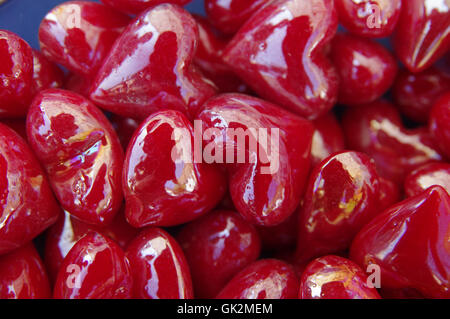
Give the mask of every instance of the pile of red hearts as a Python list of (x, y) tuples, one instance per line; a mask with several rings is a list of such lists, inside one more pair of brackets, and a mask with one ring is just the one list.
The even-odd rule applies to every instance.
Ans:
[[(10, 31), (0, 29), (0, 298), (268, 298), (272, 299), (345, 298), (450, 298), (450, 0), (252, 0), (205, 0), (207, 18), (192, 15), (180, 7), (190, 0), (103, 0), (104, 4), (80, 1), (64, 2), (44, 16), (38, 33), (41, 51), (32, 50), (26, 42)], [(391, 37), (392, 51), (374, 39)], [(264, 144), (263, 131), (277, 137)], [(34, 245), (45, 240), (42, 252)], [(347, 32), (337, 32), (339, 23)], [(229, 135), (231, 129), (244, 135)]]

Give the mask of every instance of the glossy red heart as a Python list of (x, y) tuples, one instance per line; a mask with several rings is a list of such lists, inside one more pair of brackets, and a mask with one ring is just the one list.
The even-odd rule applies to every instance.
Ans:
[(436, 185), (442, 186), (450, 195), (450, 163), (431, 163), (420, 167), (413, 171), (406, 177), (404, 185), (405, 194), (409, 197), (418, 195), (430, 187)]
[(13, 251), (5, 255), (0, 256), (0, 299), (47, 299), (51, 298), (51, 289), (44, 265), (40, 257), (33, 244), (29, 243), (24, 246)]
[(393, 39), (393, 45), (397, 55), (401, 62), (412, 72), (417, 72), (425, 70), (448, 51), (450, 47), (450, 0), (403, 0), (401, 13)]
[(49, 12), (42, 21), (39, 30), (39, 36), (40, 46), (43, 54), (51, 60), (62, 65), (72, 71), (79, 74), (90, 76), (94, 76), (111, 48), (114, 42), (131, 20), (128, 16), (121, 14), (102, 4), (83, 1), (68, 1), (56, 7)]
[(226, 181), (221, 171), (215, 166), (198, 162), (194, 159), (196, 143), (194, 139), (194, 128), (187, 118), (180, 111), (166, 110), (154, 114), (147, 118), (141, 125), (130, 142), (124, 163), (123, 180), (123, 185), (126, 204), (126, 217), (129, 223), (135, 227), (153, 226), (173, 226), (188, 222), (198, 217), (214, 208), (222, 198), (226, 190)]
[(176, 4), (182, 6), (192, 1), (193, 0), (100, 0), (105, 4), (110, 6), (122, 12), (129, 14), (138, 14), (147, 9), (154, 6), (164, 3), (169, 3)]
[(132, 297), (132, 278), (130, 266), (125, 254), (122, 250), (114, 241), (95, 232), (90, 232), (76, 243), (69, 252), (63, 262), (59, 271), (53, 293), (54, 299), (128, 299)]
[[(261, 247), (259, 236), (254, 227), (242, 219), (237, 213), (230, 211), (214, 211), (199, 219), (185, 226), (180, 232), (177, 237), (178, 241), (183, 249), (190, 267), (195, 291), (196, 298), (214, 298), (233, 276), (241, 270), (258, 259), (260, 253)], [(215, 274), (212, 276), (208, 276), (204, 274)]]
[(193, 299), (193, 291), (191, 277), (186, 259), (181, 248), (172, 236), (171, 236), (163, 230), (158, 228), (149, 228), (144, 231), (130, 243), (127, 249), (126, 254), (131, 266), (133, 278), (133, 298), (142, 299)]
[(77, 94), (64, 90), (52, 89), (41, 92), (34, 100), (30, 108), (27, 119), (28, 140), (32, 148), (47, 172), (48, 177), (57, 198), (64, 209), (87, 223), (98, 224), (106, 224), (110, 222), (122, 204), (121, 176), (123, 161), (123, 153), (118, 139), (110, 123), (100, 110), (88, 100)]
[(234, 204), (239, 213), (250, 222), (265, 226), (274, 226), (281, 223), (291, 215), (299, 203), (310, 166), (310, 150), (313, 131), (313, 127), (311, 123), (286, 111), (275, 105), (257, 98), (239, 94), (224, 94), (211, 99), (205, 104), (203, 110), (198, 117), (204, 129), (205, 144), (203, 153), (210, 161), (224, 166), (228, 173), (229, 190)]
[(197, 108), (208, 98), (215, 94), (215, 88), (213, 84), (202, 76), (192, 65), (198, 39), (198, 31), (196, 22), (189, 13), (177, 6), (169, 4), (163, 4), (145, 11), (132, 22), (115, 43), (98, 74), (92, 87), (90, 96), (93, 101), (104, 109), (120, 115), (136, 118), (144, 118), (158, 110), (167, 109), (179, 110), (192, 117), (197, 112)]
[(305, 1), (301, 0), (275, 0), (264, 6), (253, 15), (232, 39), (224, 53), (224, 60), (252, 89), (262, 97), (307, 118), (315, 118), (326, 113), (336, 103), (338, 90), (338, 79), (335, 69), (325, 56), (324, 49), (334, 35), (337, 29), (337, 14), (333, 2), (322, 0)]
[(14, 250), (30, 241), (56, 221), (60, 210), (54, 198), (47, 179), (36, 158), (24, 140), (11, 129), (0, 123), (0, 202), (1, 206), (0, 217), (0, 255)]
[(425, 297), (438, 298), (450, 298), (450, 255), (449, 250), (450, 198), (446, 191), (439, 186), (434, 186), (416, 196), (410, 198), (392, 207), (381, 214), (374, 219), (362, 229), (353, 242), (351, 249), (351, 259), (364, 268), (372, 264), (380, 266), (382, 286), (386, 288), (412, 288), (422, 293)]
[(429, 123), (430, 131), (434, 139), (442, 153), (450, 160), (450, 90), (448, 92), (439, 98), (434, 105), (431, 112), (430, 117)]

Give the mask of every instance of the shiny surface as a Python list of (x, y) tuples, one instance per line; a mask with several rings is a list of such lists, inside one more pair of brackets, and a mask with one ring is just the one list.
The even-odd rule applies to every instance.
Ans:
[(429, 123), (430, 131), (435, 141), (438, 145), (443, 154), (447, 156), (447, 159), (450, 159), (450, 92), (448, 92), (442, 96), (438, 100), (434, 105), (431, 112), (430, 117)]
[(299, 299), (381, 299), (376, 288), (370, 288), (367, 284), (367, 276), (359, 266), (350, 260), (340, 257), (332, 255), (328, 255), (316, 259), (309, 264), (304, 271), (301, 277)]
[(447, 52), (450, 47), (450, 0), (403, 0), (401, 15), (396, 28), (392, 42), (397, 55), (400, 60), (410, 71), (415, 72), (423, 71), (435, 62), (439, 58)]
[[(259, 99), (239, 94), (224, 94), (211, 99), (204, 105), (204, 110), (197, 116), (202, 122), (205, 131), (213, 127), (216, 133), (211, 136), (207, 146), (213, 146), (217, 151), (219, 159), (227, 170), (229, 189), (234, 205), (241, 215), (249, 221), (256, 224), (266, 226), (274, 226), (283, 222), (292, 214), (299, 203), (310, 166), (310, 149), (313, 132), (313, 128), (310, 122), (285, 111), (277, 106)], [(240, 128), (250, 136), (249, 141), (254, 141), (255, 147), (251, 148), (251, 143), (241, 142), (235, 137), (240, 135), (238, 130), (230, 131), (229, 128)], [(238, 155), (238, 160), (227, 161), (227, 152)], [(261, 129), (265, 129), (267, 136), (262, 138), (258, 138), (261, 134)], [(239, 154), (244, 154), (245, 158), (239, 163)]]
[(312, 141), (311, 152), (311, 159), (313, 167), (320, 163), (324, 159), (336, 152), (343, 151), (345, 148), (345, 142), (343, 132), (341, 127), (335, 116), (331, 112), (313, 121), (315, 129)]
[(126, 217), (128, 222), (135, 227), (153, 226), (174, 226), (190, 221), (213, 209), (220, 201), (225, 193), (226, 187), (226, 181), (221, 171), (215, 166), (200, 162), (194, 159), (196, 143), (194, 139), (194, 130), (192, 125), (184, 115), (177, 111), (167, 110), (153, 114), (143, 122), (130, 142), (124, 163), (123, 180), (123, 185), (126, 204)]
[(381, 214), (364, 227), (354, 240), (351, 249), (351, 259), (358, 263), (364, 269), (370, 264), (377, 264), (381, 270), (382, 286), (386, 288), (413, 288), (422, 293), (425, 297), (450, 299), (450, 253), (449, 248), (450, 198), (446, 191), (439, 186), (435, 186), (420, 194), (410, 198), (394, 206)]
[(380, 177), (379, 180), (380, 185), (379, 192), (379, 206), (378, 213), (380, 213), (384, 210), (397, 203), (402, 199), (402, 191), (401, 186), (387, 179)]
[(51, 291), (45, 268), (34, 246), (30, 243), (16, 250), (5, 255), (0, 256), (0, 299), (47, 299), (51, 297)]
[(391, 86), (396, 76), (398, 67), (395, 59), (387, 49), (380, 44), (371, 40), (358, 37), (347, 34), (339, 34), (334, 37), (332, 41), (330, 57), (338, 72), (340, 79), (338, 102), (347, 105), (355, 105), (373, 102), (382, 96)]
[(61, 214), (56, 224), (51, 227), (46, 234), (44, 257), (45, 264), (47, 268), (49, 276), (54, 283), (62, 262), (72, 247), (85, 235), (91, 231), (95, 231), (114, 240), (124, 250), (128, 243), (138, 234), (138, 230), (132, 227), (126, 222), (123, 211), (120, 211), (111, 223), (103, 227), (100, 227), (84, 223), (75, 217), (66, 212)]
[(193, 0), (102, 0), (100, 1), (122, 12), (129, 14), (138, 14), (152, 6), (158, 5), (164, 3), (170, 3), (182, 6), (192, 1)]
[(343, 118), (342, 125), (346, 139), (347, 147), (354, 150), (364, 152), (374, 159), (376, 163), (378, 171), (381, 176), (402, 185), (406, 174), (412, 170), (424, 164), (434, 161), (440, 161), (442, 158), (430, 135), (425, 128), (412, 129), (405, 129), (401, 121), (400, 115), (393, 105), (387, 102), (382, 101), (378, 101), (373, 103), (356, 108), (348, 109)]
[(0, 61), (2, 61), (0, 68), (0, 118), (11, 117), (19, 117), (25, 115), (28, 107), (28, 103), (31, 98), (31, 89), (33, 78), (33, 57), (31, 48), (27, 43), (14, 33), (4, 30), (0, 30)]
[(195, 116), (198, 107), (208, 98), (215, 94), (215, 88), (213, 84), (202, 76), (192, 65), (198, 39), (198, 30), (196, 22), (189, 13), (177, 6), (167, 4), (163, 4), (146, 11), (131, 23), (116, 42), (100, 70), (92, 87), (90, 97), (98, 105), (107, 110), (120, 115), (136, 118), (144, 118), (158, 110), (171, 109), (182, 111), (191, 117)]
[(59, 212), (59, 208), (54, 198), (46, 177), (33, 153), (23, 139), (11, 129), (0, 123), (0, 254), (14, 250), (33, 239), (56, 221)]
[(243, 220), (237, 213), (230, 211), (214, 211), (199, 219), (185, 226), (178, 235), (177, 239), (184, 251), (191, 270), (195, 293), (196, 298), (214, 298), (234, 275), (253, 262), (259, 257), (261, 246), (258, 234), (253, 226)]
[(65, 90), (52, 89), (41, 92), (34, 100), (30, 108), (27, 119), (27, 132), (30, 145), (46, 170), (51, 184), (57, 198), (64, 209), (86, 222), (96, 224), (106, 224), (111, 221), (122, 203), (121, 178), (123, 155), (119, 141), (111, 125), (102, 112), (89, 101), (81, 96)]
[(54, 289), (53, 296), (56, 299), (128, 299), (132, 297), (132, 277), (129, 263), (123, 251), (114, 241), (94, 232), (91, 232), (78, 241), (68, 253), (61, 266)]
[(393, 98), (396, 104), (404, 115), (418, 123), (427, 123), (432, 107), (440, 96), (450, 89), (450, 75), (445, 74), (442, 70), (436, 67), (431, 67), (426, 70), (417, 74), (411, 73), (406, 70), (401, 70), (398, 75), (392, 88)]
[(131, 242), (127, 250), (126, 254), (130, 262), (133, 276), (133, 298), (142, 299), (193, 299), (193, 294), (192, 283), (188, 265), (182, 250), (174, 238), (173, 238), (163, 230), (158, 228), (148, 228)]
[(323, 0), (275, 0), (265, 6), (252, 16), (233, 38), (224, 52), (224, 60), (252, 89), (262, 97), (307, 118), (315, 118), (326, 113), (336, 103), (338, 91), (338, 77), (334, 68), (324, 54), (324, 49), (336, 32), (338, 22), (334, 2)]
[(418, 168), (413, 171), (406, 177), (404, 187), (406, 196), (410, 197), (418, 195), (430, 187), (436, 185), (443, 187), (450, 195), (450, 163), (431, 163)]
[(49, 60), (39, 51), (32, 49), (33, 57), (33, 64), (34, 66), (33, 79), (31, 91), (33, 96), (39, 92), (46, 89), (55, 88), (61, 88), (64, 83), (64, 72), (56, 65)]
[(235, 34), (243, 24), (260, 8), (266, 3), (266, 0), (230, 0), (226, 1), (220, 0), (205, 0), (205, 8), (208, 18), (214, 25), (217, 29), (226, 34)]
[(225, 93), (236, 92), (243, 93), (250, 92), (250, 90), (246, 84), (235, 75), (231, 68), (226, 65), (222, 58), (222, 54), (229, 40), (217, 35), (217, 31), (212, 26), (204, 17), (197, 15), (193, 15), (198, 25), (199, 37), (198, 47), (195, 56), (194, 62), (207, 77), (212, 80), (217, 87), (220, 93)]
[(101, 4), (83, 1), (68, 1), (56, 7), (47, 14), (41, 23), (39, 30), (39, 40), (42, 53), (51, 60), (62, 65), (68, 69), (76, 73), (85, 75), (94, 76), (117, 38), (130, 21), (130, 18), (107, 7)]
[(385, 37), (390, 35), (394, 30), (400, 16), (402, 5), (402, 0), (335, 0), (340, 22), (346, 29), (355, 34), (367, 37)]
[(361, 153), (347, 151), (330, 156), (313, 169), (309, 178), (303, 204), (299, 212), (299, 230), (296, 261), (301, 263), (323, 255), (342, 252), (349, 248), (353, 238), (366, 223), (373, 218), (379, 208), (379, 180), (374, 163), (369, 157)]
[(218, 299), (296, 299), (298, 294), (299, 282), (292, 267), (281, 261), (273, 259), (264, 259), (255, 262), (245, 268), (234, 277), (222, 290), (216, 297)]

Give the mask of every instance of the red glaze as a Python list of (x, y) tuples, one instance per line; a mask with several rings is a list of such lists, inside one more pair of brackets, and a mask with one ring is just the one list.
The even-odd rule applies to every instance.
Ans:
[(339, 94), (338, 101), (343, 104), (350, 105), (355, 105), (373, 102), (382, 96), (391, 86), (394, 81), (398, 69), (396, 60), (387, 49), (380, 44), (369, 39), (361, 38), (347, 34), (338, 34), (333, 38), (330, 57), (338, 72), (340, 79)]
[(106, 224), (110, 222), (122, 204), (121, 177), (123, 154), (119, 141), (111, 125), (102, 112), (89, 101), (77, 94), (63, 90), (53, 89), (41, 92), (34, 100), (30, 108), (27, 119), (27, 130), (29, 142), (35, 153), (46, 170), (53, 189), (62, 207), (85, 222), (95, 224)]
[(59, 213), (59, 208), (54, 198), (46, 177), (33, 153), (23, 139), (11, 129), (0, 123), (0, 202), (1, 206), (0, 217), (0, 255), (16, 249), (33, 239), (56, 221)]
[(133, 298), (142, 299), (193, 299), (193, 291), (191, 277), (186, 259), (181, 248), (175, 240), (163, 230), (158, 228), (148, 228), (130, 243), (126, 254), (131, 265), (133, 280)]
[(348, 109), (343, 118), (342, 125), (346, 139), (347, 147), (353, 150), (364, 152), (374, 159), (377, 165), (377, 169), (381, 176), (402, 185), (406, 174), (412, 170), (424, 164), (434, 161), (438, 161), (442, 159), (429, 133), (423, 128), (408, 130), (403, 127), (399, 113), (392, 104), (382, 101), (378, 101), (373, 103), (356, 108)]
[(298, 225), (298, 215), (295, 211), (289, 218), (280, 224), (276, 226), (268, 227), (261, 226), (257, 226), (257, 229), (260, 236), (262, 242), (262, 246), (263, 250), (281, 253), (286, 251), (290, 251), (294, 249), (297, 241)]
[(140, 121), (130, 118), (119, 116), (112, 114), (109, 119), (113, 126), (119, 138), (121, 144), (124, 151), (126, 151), (130, 141), (140, 125)]
[(222, 54), (228, 42), (227, 40), (217, 35), (217, 31), (213, 29), (210, 23), (203, 17), (198, 15), (194, 15), (198, 25), (199, 33), (199, 40), (197, 52), (196, 51), (194, 62), (207, 77), (213, 81), (218, 88), (220, 92), (224, 93), (231, 92), (236, 92), (245, 93), (250, 91), (246, 84), (244, 84), (224, 62), (222, 56)]
[(353, 238), (364, 225), (373, 218), (379, 208), (379, 179), (375, 165), (369, 157), (361, 153), (347, 151), (330, 156), (313, 169), (309, 178), (308, 184), (304, 198), (304, 203), (299, 212), (299, 230), (296, 261), (301, 263), (323, 255), (340, 252), (348, 249)]
[(433, 137), (435, 141), (438, 145), (443, 154), (447, 156), (448, 159), (450, 159), (450, 91), (449, 91), (438, 100), (434, 105), (431, 112), (430, 117), (430, 130)]
[(225, 34), (229, 34), (230, 35), (236, 33), (245, 22), (260, 8), (268, 1), (266, 0), (231, 0), (227, 1), (217, 0), (205, 0), (205, 8), (207, 16), (213, 25), (219, 30)]
[(393, 32), (399, 18), (402, 6), (402, 0), (335, 0), (340, 22), (346, 29), (355, 34), (366, 37), (387, 37)]
[(232, 39), (223, 55), (225, 62), (257, 93), (262, 97), (305, 117), (314, 118), (324, 114), (336, 103), (338, 91), (338, 77), (334, 68), (324, 54), (324, 47), (333, 37), (337, 29), (338, 21), (334, 3), (326, 0), (275, 0), (266, 5), (254, 14)]
[(30, 243), (5, 255), (0, 256), (0, 299), (47, 299), (51, 298), (51, 291), (49, 281), (42, 261), (32, 243)]
[(231, 211), (215, 211), (187, 225), (182, 229), (177, 238), (183, 249), (190, 267), (194, 286), (195, 294), (197, 298), (211, 298), (215, 297), (231, 278), (244, 268), (258, 259), (261, 248), (260, 240), (257, 232), (254, 227), (246, 222), (237, 214)]
[(156, 226), (173, 226), (188, 222), (211, 210), (220, 202), (226, 191), (226, 182), (222, 173), (217, 167), (204, 163), (199, 163), (194, 160), (195, 147), (194, 132), (193, 126), (181, 112), (171, 110), (167, 110), (153, 114), (143, 122), (130, 142), (124, 163), (123, 180), (123, 185), (126, 204), (126, 217), (129, 223), (135, 227)]
[(73, 73), (69, 73), (65, 78), (64, 88), (67, 90), (77, 93), (83, 96), (88, 98), (89, 96), (89, 91), (93, 81), (91, 78)]
[(113, 10), (108, 7), (101, 4), (83, 1), (68, 1), (56, 7), (47, 14), (41, 23), (39, 30), (39, 36), (40, 46), (43, 54), (53, 61), (62, 65), (72, 71), (79, 74), (91, 76), (95, 75), (101, 64), (113, 45), (113, 43), (130, 21), (129, 17)]
[(335, 116), (331, 113), (327, 113), (327, 114), (313, 121), (315, 129), (312, 142), (311, 151), (311, 158), (313, 167), (320, 163), (324, 159), (336, 152), (343, 151), (345, 148), (345, 144), (344, 135), (341, 127)]
[(62, 262), (70, 250), (76, 243), (80, 239), (91, 231), (96, 231), (112, 239), (124, 250), (126, 246), (139, 232), (130, 226), (126, 221), (123, 212), (118, 213), (110, 224), (104, 227), (100, 227), (84, 223), (75, 217), (66, 212), (59, 217), (57, 223), (50, 228), (46, 235), (45, 250), (45, 263), (50, 277), (54, 283)]
[(105, 4), (110, 6), (122, 12), (129, 14), (138, 14), (147, 9), (154, 6), (164, 3), (170, 3), (182, 6), (192, 1), (193, 0), (100, 0)]
[(290, 265), (275, 259), (264, 259), (255, 262), (245, 268), (234, 277), (222, 290), (216, 297), (218, 299), (297, 299), (299, 287), (299, 282), (293, 269)]
[(32, 84), (33, 80), (33, 57), (32, 50), (26, 42), (14, 33), (4, 30), (0, 30), (0, 61), (2, 61), (0, 65), (0, 118), (11, 117), (17, 117), (24, 116), (27, 111), (31, 97)]
[(400, 61), (412, 72), (419, 72), (426, 69), (447, 52), (450, 47), (450, 35), (449, 31), (450, 25), (450, 0), (403, 0), (401, 13), (393, 39), (393, 45)]
[(196, 22), (191, 15), (180, 7), (168, 4), (163, 4), (146, 11), (131, 23), (116, 42), (99, 72), (91, 90), (91, 99), (97, 104), (105, 109), (123, 116), (138, 118), (145, 118), (150, 114), (163, 109), (175, 109), (192, 116), (197, 113), (197, 108), (207, 99), (215, 94), (215, 87), (192, 67), (192, 63), (196, 50), (198, 38), (198, 30)]
[(387, 179), (380, 177), (379, 180), (380, 187), (379, 190), (379, 208), (378, 212), (380, 213), (384, 210), (397, 203), (401, 200), (402, 196), (400, 188), (397, 184)]
[[(225, 163), (228, 174), (229, 190), (235, 206), (239, 213), (252, 223), (264, 226), (275, 226), (286, 220), (298, 206), (310, 166), (310, 151), (313, 129), (311, 123), (303, 119), (283, 110), (277, 106), (259, 99), (240, 94), (226, 94), (210, 99), (204, 106), (204, 110), (197, 116), (202, 122), (205, 134), (212, 133), (204, 150), (204, 154), (212, 154), (211, 145), (219, 156), (213, 156), (212, 161)], [(248, 137), (249, 142), (242, 142), (245, 133)], [(226, 159), (230, 153), (234, 156), (231, 161)], [(229, 131), (234, 128), (240, 128), (242, 131)], [(267, 136), (259, 137), (262, 130)]]
[(432, 107), (440, 96), (450, 89), (450, 75), (435, 67), (430, 67), (429, 69), (417, 74), (411, 73), (406, 70), (401, 70), (396, 79), (392, 90), (394, 101), (404, 115), (418, 123), (427, 123)]
[(450, 198), (446, 191), (439, 186), (435, 186), (418, 195), (410, 198), (396, 205), (379, 215), (363, 228), (354, 241), (351, 248), (351, 258), (365, 269), (370, 264), (377, 264), (381, 270), (382, 286), (386, 288), (413, 288), (422, 293), (425, 297), (440, 298), (450, 298), (450, 263), (448, 242), (450, 219)]
[(62, 88), (64, 81), (64, 75), (63, 71), (49, 60), (41, 53), (39, 51), (32, 49), (33, 55), (34, 69), (32, 86), (31, 90), (33, 96), (39, 92), (46, 89), (55, 88)]
[(306, 268), (301, 277), (299, 299), (381, 299), (376, 288), (368, 286), (368, 278), (366, 273), (356, 264), (350, 260), (337, 256), (330, 255), (314, 259)]
[(125, 254), (122, 250), (114, 241), (95, 232), (90, 232), (78, 241), (68, 253), (61, 266), (53, 292), (54, 299), (128, 299), (132, 297), (132, 278), (130, 266)]
[(441, 186), (450, 194), (450, 163), (431, 163), (418, 168), (413, 171), (406, 177), (404, 186), (405, 194), (409, 197), (415, 196), (420, 194), (427, 189), (432, 186), (437, 185)]

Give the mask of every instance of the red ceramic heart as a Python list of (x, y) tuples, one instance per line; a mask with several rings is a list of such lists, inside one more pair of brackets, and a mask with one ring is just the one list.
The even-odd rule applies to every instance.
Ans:
[(305, 117), (314, 118), (324, 114), (334, 105), (337, 99), (338, 87), (338, 79), (335, 69), (324, 54), (324, 49), (334, 35), (337, 29), (337, 14), (333, 2), (322, 0), (305, 1), (301, 0), (275, 0), (264, 6), (253, 15), (232, 39), (224, 53), (224, 60), (252, 89), (262, 97)]
[(450, 159), (450, 91), (439, 98), (436, 102), (433, 107), (430, 115), (430, 119), (429, 123), (430, 131), (435, 141), (438, 145), (442, 153), (447, 156), (448, 159)]
[(406, 177), (404, 185), (405, 194), (409, 197), (418, 195), (430, 187), (436, 185), (443, 187), (450, 195), (450, 163), (431, 163), (420, 167), (412, 172)]
[(193, 0), (100, 0), (105, 4), (110, 6), (122, 12), (129, 14), (138, 14), (147, 9), (154, 6), (164, 3), (169, 3), (176, 4), (182, 6), (192, 1)]

